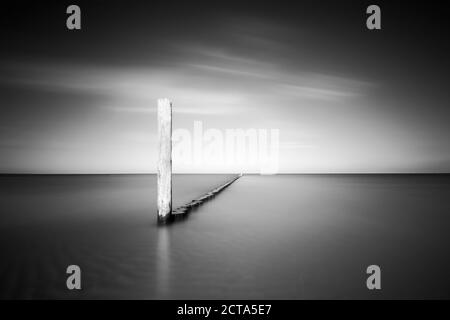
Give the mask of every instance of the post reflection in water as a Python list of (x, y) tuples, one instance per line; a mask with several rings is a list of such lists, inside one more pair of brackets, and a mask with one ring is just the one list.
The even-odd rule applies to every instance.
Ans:
[(156, 250), (157, 254), (156, 259), (156, 297), (162, 299), (167, 298), (170, 293), (170, 269), (171, 265), (170, 260), (171, 256), (170, 249), (170, 229), (166, 226), (157, 228), (158, 237), (157, 238), (157, 246)]

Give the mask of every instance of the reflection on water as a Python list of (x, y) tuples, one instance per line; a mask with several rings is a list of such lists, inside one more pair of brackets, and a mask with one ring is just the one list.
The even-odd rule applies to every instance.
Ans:
[(157, 231), (158, 237), (157, 235), (156, 262), (156, 279), (157, 283), (156, 288), (156, 295), (162, 299), (169, 298), (170, 282), (170, 260), (171, 256), (170, 249), (170, 237), (169, 230), (168, 226), (161, 226)]
[[(0, 177), (0, 298), (58, 298), (221, 299), (370, 298), (449, 298), (450, 279), (445, 276), (450, 268), (450, 176), (422, 175), (304, 175), (244, 176), (213, 199), (190, 213), (189, 218), (168, 226), (159, 227), (156, 223), (156, 178), (152, 175), (98, 176), (40, 176)], [(175, 177), (174, 196), (176, 206), (187, 203), (231, 177), (217, 175), (187, 175)], [(366, 290), (366, 267), (375, 263), (381, 266), (383, 289), (376, 293)], [(78, 264), (82, 270), (82, 292), (69, 292), (65, 287), (68, 264)]]

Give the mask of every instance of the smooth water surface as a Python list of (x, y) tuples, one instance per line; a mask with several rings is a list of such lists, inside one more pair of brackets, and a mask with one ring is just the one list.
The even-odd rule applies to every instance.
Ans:
[[(166, 299), (223, 298), (227, 299), (378, 298), (450, 298), (450, 234), (450, 175), (311, 175), (243, 176), (213, 199), (190, 213), (187, 219), (164, 227), (156, 225), (156, 177), (152, 175), (115, 175), (57, 176), (0, 176), (0, 298), (121, 298)], [(174, 179), (174, 196), (175, 206), (184, 204), (228, 180), (231, 175), (177, 175)], [(372, 264), (380, 265), (382, 272), (382, 290), (374, 292), (366, 289), (366, 267)], [(72, 264), (80, 265), (82, 272), (82, 291), (66, 290), (66, 267)]]

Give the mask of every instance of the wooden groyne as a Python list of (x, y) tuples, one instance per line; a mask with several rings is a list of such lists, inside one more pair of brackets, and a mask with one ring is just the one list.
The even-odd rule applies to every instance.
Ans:
[(215, 196), (226, 188), (242, 176), (242, 174), (239, 174), (232, 179), (226, 182), (226, 183), (219, 186), (209, 192), (190, 202), (173, 210), (172, 213), (173, 218), (181, 218), (186, 216), (192, 209), (201, 205)]
[(216, 195), (243, 175), (241, 174), (235, 177), (229, 181), (198, 198), (172, 211), (172, 102), (167, 98), (158, 100), (157, 112), (158, 142), (157, 182), (157, 212), (158, 222), (163, 224), (171, 221), (175, 218), (184, 217), (193, 208), (202, 204)]

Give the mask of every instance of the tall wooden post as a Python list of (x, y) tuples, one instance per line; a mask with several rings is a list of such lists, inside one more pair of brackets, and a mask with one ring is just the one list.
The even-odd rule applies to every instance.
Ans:
[(157, 179), (157, 206), (158, 222), (166, 222), (171, 217), (172, 209), (172, 131), (172, 103), (167, 99), (158, 99), (158, 107), (157, 111), (158, 115), (158, 141), (159, 145), (158, 152)]

